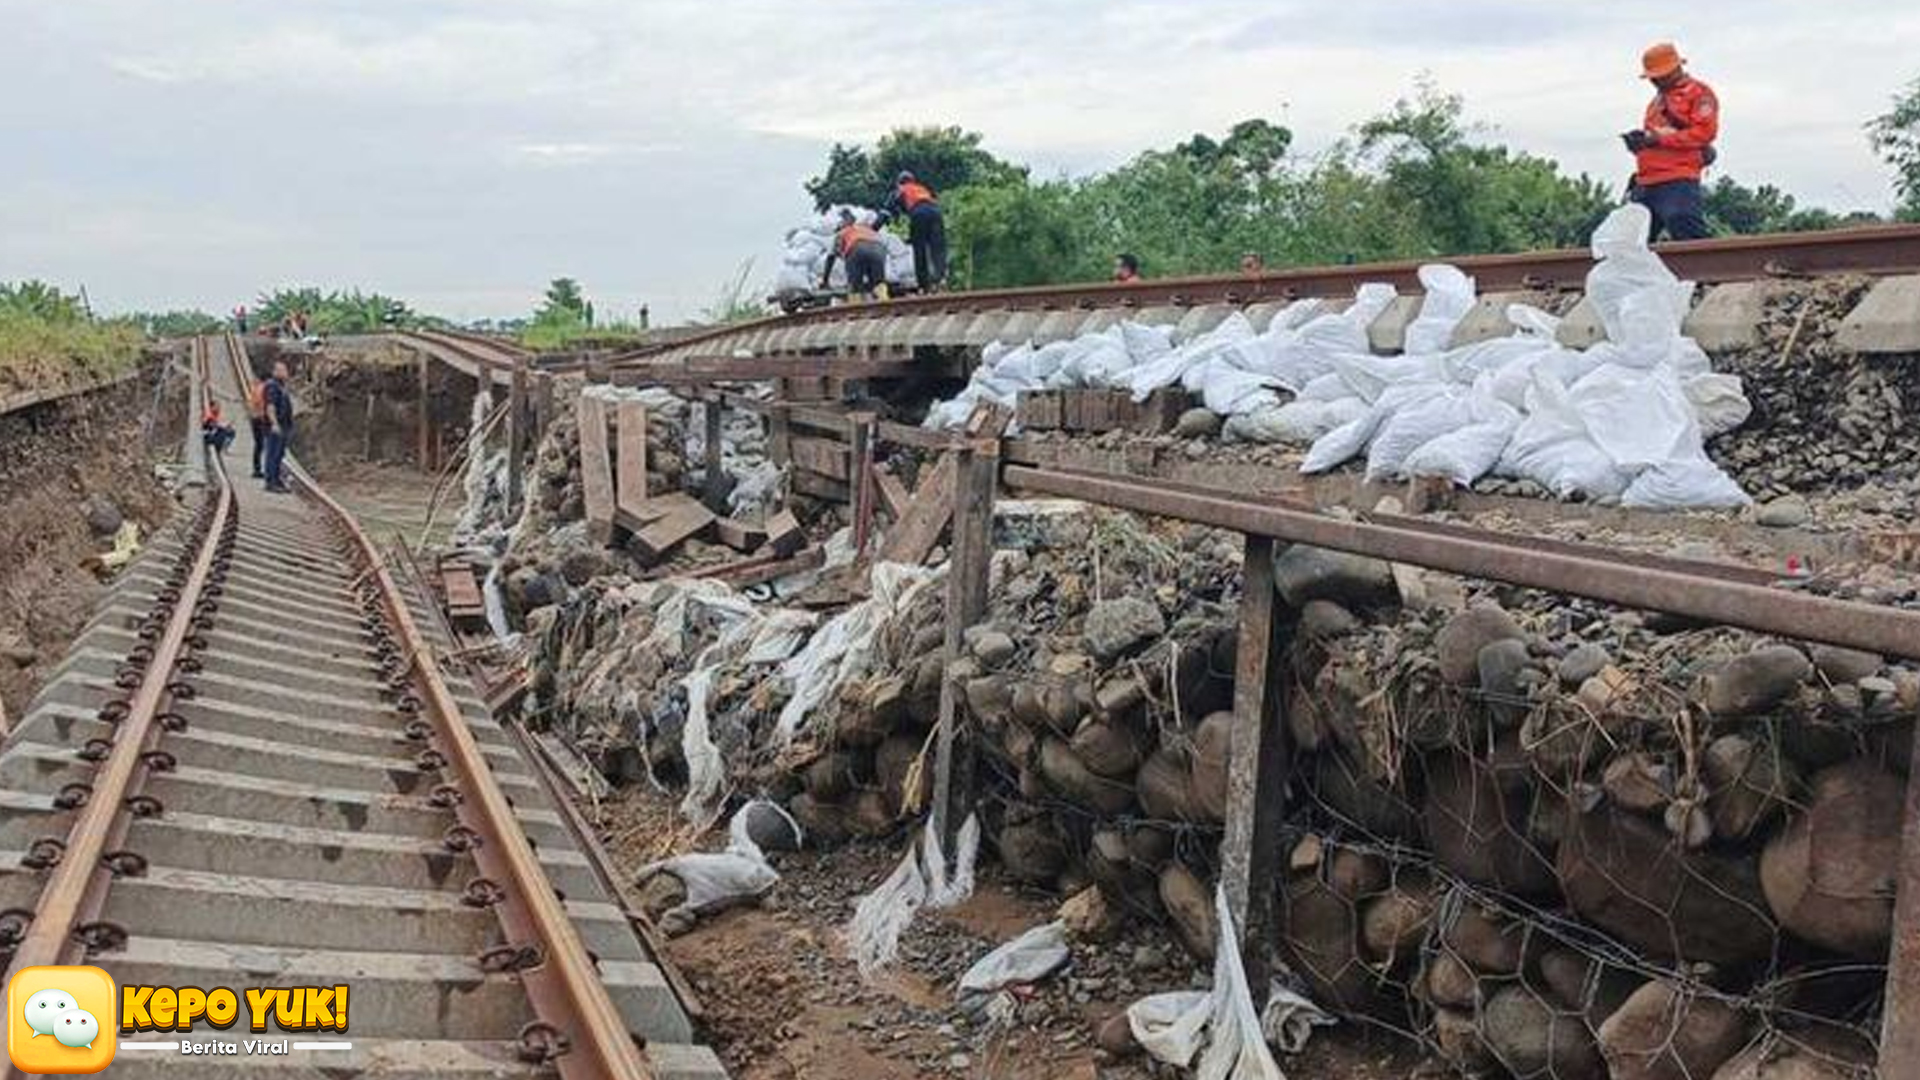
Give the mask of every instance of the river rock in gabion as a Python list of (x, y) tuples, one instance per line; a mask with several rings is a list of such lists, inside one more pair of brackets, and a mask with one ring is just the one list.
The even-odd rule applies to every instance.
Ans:
[(1740, 717), (1761, 713), (1781, 703), (1813, 675), (1813, 666), (1803, 652), (1791, 646), (1773, 645), (1759, 648), (1728, 661), (1708, 678), (1706, 702), (1709, 712), (1718, 717)]
[(1648, 954), (1665, 960), (1713, 963), (1727, 969), (1740, 969), (1771, 957), (1777, 930), (1767, 912), (1755, 858), (1684, 849), (1658, 826), (1638, 816), (1604, 805), (1575, 817), (1558, 853), (1557, 868), (1562, 890), (1573, 910), (1599, 927)]
[(1572, 949), (1554, 948), (1543, 951), (1537, 961), (1540, 982), (1550, 990), (1561, 1004), (1581, 1012), (1589, 1025), (1596, 1028), (1615, 1012), (1639, 985), (1639, 979), (1623, 969), (1604, 964)]
[(1039, 768), (1049, 787), (1061, 796), (1094, 813), (1105, 816), (1117, 814), (1134, 804), (1135, 791), (1130, 783), (1101, 776), (1089, 769), (1064, 741), (1048, 738), (1042, 743), (1039, 759)]
[(1051, 886), (1067, 864), (1067, 850), (1048, 818), (1036, 816), (1026, 820), (1004, 825), (996, 835), (996, 846), (1002, 865), (1015, 880), (1036, 885)]
[(1203, 882), (1182, 864), (1175, 862), (1167, 865), (1160, 873), (1158, 887), (1160, 901), (1174, 927), (1178, 938), (1191, 954), (1203, 961), (1213, 961), (1217, 945), (1219, 928), (1212, 893)]
[(1753, 736), (1732, 733), (1713, 740), (1701, 756), (1701, 768), (1711, 787), (1707, 807), (1716, 835), (1738, 843), (1761, 834), (1791, 803), (1801, 785), (1799, 769), (1780, 750), (1776, 741), (1757, 733)]
[(1611, 1080), (1697, 1080), (1710, 1076), (1745, 1044), (1749, 1034), (1746, 1020), (1733, 1008), (1717, 1000), (1695, 995), (1666, 982), (1651, 981), (1641, 987), (1599, 1028), (1599, 1046), (1609, 1068)]
[(1823, 1025), (1789, 1032), (1771, 1033), (1757, 1040), (1737, 1054), (1713, 1074), (1712, 1080), (1870, 1080), (1879, 1075), (1875, 1070), (1876, 1054), (1873, 1044), (1857, 1032)]
[(1097, 661), (1103, 664), (1110, 664), (1147, 642), (1165, 635), (1167, 627), (1165, 618), (1158, 606), (1149, 600), (1134, 596), (1127, 596), (1096, 603), (1086, 616), (1084, 632), (1087, 647)]
[(1511, 984), (1493, 993), (1482, 1010), (1480, 1020), (1481, 1036), (1493, 1055), (1516, 1080), (1605, 1080), (1607, 1073), (1592, 1032), (1577, 1014), (1556, 1007), (1524, 985)]
[(1471, 900), (1464, 900), (1442, 924), (1440, 946), (1444, 953), (1455, 957), (1480, 975), (1505, 976), (1517, 975), (1521, 970), (1526, 936), (1525, 926)]
[(1555, 885), (1552, 865), (1527, 834), (1526, 826), (1535, 792), (1524, 782), (1505, 786), (1494, 769), (1478, 759), (1451, 753), (1440, 753), (1428, 759), (1424, 821), (1435, 856), (1465, 879), (1527, 896), (1550, 893)]
[(1330, 549), (1294, 544), (1276, 556), (1274, 562), (1276, 588), (1289, 607), (1299, 609), (1312, 599), (1330, 600), (1350, 609), (1386, 607), (1397, 603), (1398, 595), (1390, 563), (1380, 560)]
[(1365, 904), (1362, 917), (1362, 939), (1370, 959), (1385, 969), (1402, 967), (1417, 959), (1431, 925), (1436, 899), (1431, 884), (1413, 874)]
[(1440, 673), (1448, 682), (1458, 686), (1476, 685), (1479, 679), (1479, 656), (1485, 647), (1499, 641), (1523, 638), (1523, 632), (1509, 613), (1496, 604), (1477, 604), (1447, 621), (1434, 640)]
[(1824, 770), (1813, 777), (1805, 809), (1769, 842), (1761, 858), (1760, 875), (1768, 904), (1783, 926), (1802, 939), (1848, 955), (1877, 960), (1885, 956), (1890, 935), (1896, 877), (1901, 861), (1900, 826), (1904, 786), (1899, 780), (1867, 761), (1857, 761)]

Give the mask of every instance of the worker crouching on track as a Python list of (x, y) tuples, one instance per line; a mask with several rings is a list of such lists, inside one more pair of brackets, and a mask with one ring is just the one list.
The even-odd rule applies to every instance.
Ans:
[(264, 390), (269, 428), (266, 444), (264, 489), (269, 492), (284, 493), (289, 490), (284, 483), (283, 462), (293, 434), (294, 412), (292, 399), (286, 384), (288, 373), (288, 366), (283, 361), (274, 363), (272, 378), (266, 382)]
[(203, 444), (219, 453), (224, 453), (235, 437), (234, 428), (225, 421), (218, 401), (209, 401), (202, 417)]
[(886, 285), (886, 249), (876, 229), (859, 222), (851, 212), (843, 210), (833, 249), (828, 258), (822, 275), (821, 286), (825, 288), (836, 257), (845, 264), (849, 294), (874, 298)]
[(1642, 77), (1654, 83), (1656, 95), (1647, 108), (1642, 128), (1624, 133), (1621, 139), (1635, 156), (1636, 166), (1629, 194), (1632, 200), (1646, 206), (1653, 215), (1649, 240), (1658, 240), (1663, 232), (1675, 241), (1708, 237), (1701, 180), (1704, 169), (1715, 161), (1719, 118), (1717, 99), (1711, 87), (1688, 74), (1677, 48), (1671, 43), (1658, 43), (1644, 51)]
[(922, 292), (936, 291), (944, 282), (947, 274), (948, 257), (943, 214), (936, 194), (910, 171), (902, 171), (897, 178), (895, 189), (886, 206), (887, 211), (896, 216), (904, 214), (908, 222), (908, 239), (913, 252), (917, 285)]
[(1136, 256), (1129, 253), (1122, 253), (1115, 257), (1111, 280), (1116, 283), (1133, 283), (1141, 280), (1139, 262)]

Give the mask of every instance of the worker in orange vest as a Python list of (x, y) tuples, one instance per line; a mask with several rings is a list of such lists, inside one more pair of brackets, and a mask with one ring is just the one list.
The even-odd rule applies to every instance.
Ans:
[(1688, 74), (1676, 46), (1663, 41), (1644, 50), (1642, 78), (1653, 82), (1657, 93), (1647, 108), (1641, 128), (1624, 133), (1622, 139), (1637, 161), (1629, 196), (1652, 213), (1650, 240), (1658, 239), (1663, 232), (1672, 239), (1687, 240), (1708, 237), (1701, 180), (1703, 170), (1715, 161), (1719, 118), (1717, 99), (1711, 87)]
[(273, 427), (269, 419), (265, 381), (254, 379), (248, 391), (247, 400), (252, 449), (252, 478), (264, 479), (263, 460), (267, 442)]
[(885, 209), (896, 216), (905, 214), (909, 227), (909, 242), (913, 251), (917, 284), (923, 292), (937, 291), (946, 278), (948, 257), (943, 214), (936, 194), (909, 170), (898, 173), (895, 190)]
[(873, 298), (877, 290), (884, 286), (886, 279), (886, 250), (877, 230), (871, 226), (860, 223), (851, 211), (843, 210), (840, 216), (840, 227), (822, 273), (821, 286), (825, 288), (836, 257), (845, 264), (849, 294)]

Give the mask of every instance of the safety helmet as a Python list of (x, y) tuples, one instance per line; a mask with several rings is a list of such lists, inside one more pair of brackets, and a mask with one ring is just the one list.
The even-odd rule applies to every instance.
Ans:
[(1659, 42), (1647, 48), (1643, 54), (1643, 79), (1657, 79), (1669, 76), (1680, 70), (1685, 62), (1675, 45), (1670, 42)]
[(903, 184), (917, 181), (916, 175), (911, 170), (902, 170), (898, 175), (896, 179), (896, 184)]

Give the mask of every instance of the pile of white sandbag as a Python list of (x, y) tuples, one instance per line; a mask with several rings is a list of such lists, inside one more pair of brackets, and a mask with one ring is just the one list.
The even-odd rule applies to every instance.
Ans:
[[(877, 210), (854, 206), (834, 206), (800, 226), (788, 231), (773, 286), (775, 300), (818, 291), (827, 259), (831, 254), (843, 211), (850, 211), (860, 223), (871, 226), (877, 221)], [(887, 282), (894, 286), (911, 284), (915, 279), (911, 247), (896, 234), (883, 230), (880, 236), (887, 249)], [(828, 289), (844, 290), (847, 284), (844, 264), (837, 259), (828, 278)]]
[(1237, 312), (1207, 333), (1175, 346), (1169, 328), (1124, 323), (1068, 342), (989, 347), (964, 392), (930, 411), (927, 427), (957, 428), (981, 399), (1011, 406), (1019, 390), (1100, 387), (1128, 389), (1138, 401), (1160, 388), (1181, 385), (1224, 418), (1223, 437), (1238, 441), (1311, 443), (1302, 471), (1320, 473), (1363, 456), (1370, 479), (1443, 476), (1465, 486), (1488, 474), (1533, 481), (1555, 495), (1653, 508), (1742, 506), (1749, 499), (1704, 453), (1703, 440), (1744, 422), (1751, 410), (1737, 377), (1712, 373), (1706, 353), (1680, 332), (1694, 286), (1677, 279), (1647, 246), (1647, 211), (1633, 204), (1616, 210), (1595, 233), (1587, 291), (1607, 331), (1607, 340), (1586, 350), (1567, 349), (1556, 341), (1557, 319), (1525, 304), (1507, 309), (1512, 335), (1452, 349), (1446, 348), (1461, 318), (1476, 304), (1474, 281), (1454, 267), (1430, 264), (1419, 271), (1424, 293), (1420, 314), (1407, 328), (1404, 355), (1383, 358), (1370, 352), (1367, 330), (1397, 295), (1391, 286), (1367, 283), (1343, 311), (1316, 300), (1298, 300), (1278, 314), (1263, 333)]

